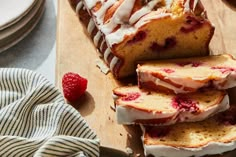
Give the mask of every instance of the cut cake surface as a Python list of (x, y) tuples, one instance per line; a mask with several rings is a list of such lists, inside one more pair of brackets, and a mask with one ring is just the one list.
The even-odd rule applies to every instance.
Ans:
[(113, 94), (115, 95), (116, 114), (117, 120), (119, 124), (138, 124), (161, 125), (166, 125), (173, 124), (177, 122), (181, 122), (198, 121), (202, 120), (218, 112), (223, 111), (229, 108), (229, 101), (227, 93), (225, 91), (211, 90), (204, 90), (200, 92), (188, 94), (189, 95), (181, 94), (177, 95), (158, 92), (152, 92), (145, 90), (139, 89), (138, 86), (129, 86), (125, 87), (120, 87), (113, 90)]

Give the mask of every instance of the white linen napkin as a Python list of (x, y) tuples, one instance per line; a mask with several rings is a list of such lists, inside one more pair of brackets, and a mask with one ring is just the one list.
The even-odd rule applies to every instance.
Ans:
[(76, 156), (80, 157), (87, 156), (92, 157), (99, 156), (99, 140), (96, 135), (81, 116), (79, 112), (65, 102), (61, 93), (49, 81), (39, 74), (29, 70), (24, 69), (4, 68), (0, 69), (0, 156), (5, 156), (9, 157), (14, 156), (21, 156), (19, 157), (28, 156), (42, 157), (59, 156)]

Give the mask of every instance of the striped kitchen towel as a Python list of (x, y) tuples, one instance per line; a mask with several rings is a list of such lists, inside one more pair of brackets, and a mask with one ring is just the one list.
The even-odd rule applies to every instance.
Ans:
[(99, 140), (94, 132), (89, 127), (78, 111), (69, 105), (66, 104), (61, 93), (49, 81), (39, 74), (29, 70), (24, 69), (2, 68), (0, 71), (0, 156), (6, 157), (17, 156), (21, 157), (28, 156), (42, 157), (59, 156), (76, 156), (81, 157), (85, 156), (92, 157), (99, 156)]

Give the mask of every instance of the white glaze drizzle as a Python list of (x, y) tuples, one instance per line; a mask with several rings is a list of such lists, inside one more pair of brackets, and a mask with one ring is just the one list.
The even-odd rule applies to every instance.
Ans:
[[(96, 21), (97, 19), (96, 23), (97, 21), (98, 25), (103, 25), (103, 22), (106, 11), (117, 1), (115, 0), (108, 0), (108, 1), (103, 3), (102, 7), (96, 12), (94, 14), (96, 17)], [(105, 34), (104, 31), (103, 33)]]
[(121, 36), (123, 39), (125, 35), (129, 35), (134, 33), (137, 29), (137, 28), (129, 26), (130, 25), (122, 25), (116, 32), (112, 33), (106, 35), (105, 38), (107, 42), (107, 45), (110, 47), (112, 47), (113, 44), (118, 43), (120, 42)]
[(89, 35), (91, 35), (93, 30), (95, 29), (95, 24), (92, 18), (91, 18), (87, 27), (87, 32), (88, 30)]
[(193, 8), (191, 8), (190, 4), (191, 6), (191, 0), (186, 0), (185, 4), (184, 5), (184, 10), (185, 12), (193, 10), (194, 11), (199, 0), (194, 0), (193, 4)]
[(184, 9), (185, 7), (184, 11), (189, 11), (190, 9), (190, 0), (186, 0), (184, 4)]
[(138, 19), (139, 19), (146, 14), (150, 13), (153, 8), (154, 8), (157, 3), (161, 2), (161, 0), (154, 0), (152, 1), (151, 1), (147, 4), (148, 5), (144, 7), (137, 11), (133, 14), (132, 15), (129, 20), (129, 21), (131, 25), (138, 21)]
[(121, 7), (118, 7), (113, 16), (111, 20), (112, 22), (113, 20), (115, 24), (124, 24), (124, 23), (129, 21), (129, 18), (130, 16), (135, 3), (135, 0), (124, 0), (124, 2), (119, 6)]
[(82, 8), (84, 6), (82, 1), (80, 1), (76, 6), (76, 14), (80, 13), (79, 12)]
[(102, 51), (103, 45), (104, 47), (105, 40), (102, 40), (100, 47), (100, 51)]
[[(128, 19), (130, 15), (135, 2), (135, 0), (125, 0), (115, 12), (109, 22), (101, 26), (100, 27), (101, 31), (106, 35), (115, 34), (117, 33), (115, 32), (112, 33), (112, 31), (120, 24), (125, 24), (125, 20), (126, 21), (130, 20)], [(108, 41), (113, 41), (113, 39), (109, 38), (111, 39), (107, 39), (108, 44), (110, 42)], [(110, 43), (109, 46), (112, 46)]]
[(135, 27), (139, 28), (140, 27), (146, 23), (154, 19), (158, 19), (163, 18), (169, 16), (173, 15), (171, 14), (173, 13), (160, 12), (156, 14), (151, 14), (153, 15), (150, 14), (146, 15), (139, 20), (135, 25)]
[[(88, 9), (92, 9), (96, 4), (98, 2), (102, 0), (84, 0), (85, 3)], [(82, 1), (83, 0), (81, 0), (81, 1)]]
[(104, 58), (105, 62), (109, 63), (108, 62), (108, 57), (111, 52), (110, 48), (107, 48), (104, 53)]
[(100, 31), (98, 31), (94, 37), (94, 39), (93, 40), (96, 47), (98, 46), (98, 43), (102, 35)]
[[(131, 25), (135, 22), (141, 17), (149, 13), (150, 13), (153, 8), (160, 0), (156, 0), (150, 1), (147, 5), (142, 8), (146, 8), (145, 9), (141, 9), (137, 11), (132, 16), (131, 14), (133, 6), (134, 8), (135, 0), (124, 0), (123, 2), (117, 9), (111, 18), (108, 22), (104, 24), (104, 16), (108, 8), (109, 8), (117, 2), (117, 1), (113, 0), (109, 0), (105, 2), (101, 2), (103, 6), (97, 11), (93, 13), (96, 17), (95, 19), (98, 27), (105, 36), (108, 45), (110, 48), (114, 44), (121, 42), (125, 36), (126, 35), (135, 33), (142, 24), (145, 24), (140, 22), (139, 25)], [(114, 28), (116, 28), (119, 24), (123, 24), (122, 25), (118, 30), (113, 32)], [(157, 16), (152, 16), (152, 18), (149, 18), (145, 20), (142, 21), (145, 21), (150, 20), (158, 18)], [(168, 4), (172, 4), (169, 2), (168, 0)], [(163, 12), (161, 17), (162, 17), (164, 13)], [(147, 15), (146, 18), (148, 17)]]
[(170, 9), (173, 2), (173, 0), (165, 0), (165, 4), (167, 9)]
[(194, 11), (199, 1), (200, 0), (194, 0), (194, 2), (193, 11)]
[(113, 70), (114, 70), (115, 65), (116, 65), (119, 60), (119, 58), (115, 56), (114, 56), (111, 61), (110, 65), (110, 69)]

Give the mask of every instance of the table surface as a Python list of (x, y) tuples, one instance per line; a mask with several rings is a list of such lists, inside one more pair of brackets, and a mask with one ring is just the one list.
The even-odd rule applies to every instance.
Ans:
[(5, 67), (24, 68), (36, 71), (40, 73), (53, 83), (55, 83), (55, 76), (56, 54), (56, 24), (57, 4), (57, 0), (46, 0), (45, 8), (46, 8), (44, 13), (41, 19), (37, 25), (29, 35), (21, 41), (14, 46), (5, 51), (0, 54), (0, 67)]

